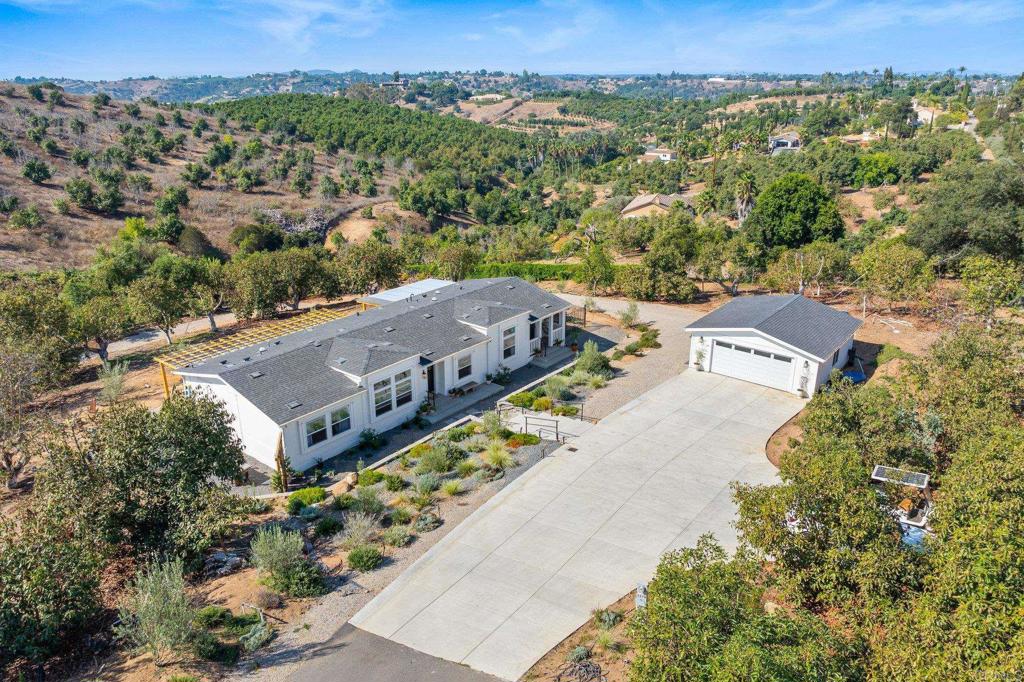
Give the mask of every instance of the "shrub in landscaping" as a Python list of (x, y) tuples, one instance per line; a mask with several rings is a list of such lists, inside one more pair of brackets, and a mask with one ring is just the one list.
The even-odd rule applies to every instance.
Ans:
[(352, 548), (372, 542), (376, 536), (378, 531), (380, 518), (376, 515), (372, 515), (361, 512), (350, 512), (345, 517), (344, 528), (341, 545), (346, 548)]
[(540, 443), (540, 437), (534, 434), (515, 434), (507, 439), (506, 444), (509, 448), (514, 449), (528, 445), (535, 445)]
[(284, 604), (282, 597), (275, 592), (264, 588), (259, 588), (255, 594), (253, 601), (256, 607), (264, 610), (281, 608)]
[(381, 535), (381, 540), (386, 545), (394, 547), (400, 547), (408, 544), (412, 540), (413, 536), (407, 525), (396, 525), (385, 530)]
[(639, 309), (638, 304), (634, 301), (630, 301), (622, 312), (619, 313), (619, 318), (624, 327), (631, 328), (635, 325), (639, 319)]
[(417, 477), (415, 484), (415, 490), (419, 495), (429, 494), (437, 490), (440, 486), (440, 479), (436, 473), (424, 473)]
[(346, 510), (352, 507), (356, 504), (356, 499), (350, 493), (344, 493), (334, 498), (332, 507), (337, 510)]
[(534, 393), (529, 391), (516, 393), (508, 397), (508, 402), (516, 407), (525, 408), (530, 408), (538, 396)]
[(606, 378), (600, 375), (592, 375), (588, 383), (591, 388), (598, 389), (605, 387), (608, 383)]
[(312, 521), (316, 519), (320, 516), (320, 508), (313, 506), (309, 506), (305, 507), (302, 507), (299, 512), (299, 516), (306, 521)]
[(416, 520), (413, 526), (417, 533), (424, 533), (429, 532), (439, 527), (443, 521), (435, 514), (427, 512), (420, 515)]
[(472, 459), (466, 459), (459, 463), (456, 470), (458, 474), (461, 478), (467, 478), (477, 471), (478, 466)]
[(503, 442), (497, 440), (490, 443), (481, 455), (482, 460), (491, 470), (503, 470), (513, 466), (514, 461), (509, 451)]
[(640, 338), (637, 342), (642, 349), (653, 348), (660, 348), (662, 343), (658, 340), (660, 333), (658, 329), (648, 329), (642, 333)]
[(449, 497), (453, 497), (461, 492), (461, 482), (458, 480), (448, 480), (441, 487), (442, 492)]
[(377, 469), (361, 468), (358, 475), (358, 486), (362, 487), (373, 486), (385, 479), (385, 474)]
[(413, 495), (410, 501), (417, 510), (421, 510), (432, 505), (434, 500), (432, 493), (418, 493)]
[(300, 489), (294, 492), (287, 497), (287, 509), (290, 514), (298, 514), (304, 507), (321, 502), (326, 498), (326, 490), (318, 486)]
[(613, 353), (611, 359), (615, 361), (621, 360), (626, 354), (624, 350), (620, 349), (616, 349)]
[(386, 445), (387, 441), (385, 438), (372, 429), (365, 429), (359, 434), (360, 447), (371, 450), (376, 450)]
[(384, 475), (385, 488), (390, 492), (396, 492), (401, 490), (406, 485), (403, 477), (397, 474), (389, 474)]
[(548, 378), (542, 386), (541, 390), (544, 395), (552, 400), (567, 400), (574, 397), (570, 387), (569, 379), (560, 375), (556, 375)]
[(556, 416), (565, 416), (574, 417), (579, 413), (579, 409), (577, 406), (569, 405), (560, 405), (552, 409), (552, 414)]
[(355, 503), (352, 508), (368, 515), (380, 515), (385, 509), (385, 504), (380, 498), (378, 490), (374, 488), (361, 488), (357, 490)]
[(422, 456), (416, 466), (415, 471), (420, 474), (431, 473), (444, 473), (451, 470), (457, 460), (462, 457), (455, 458), (453, 450), (457, 450), (461, 451), (455, 444), (447, 441), (438, 441), (432, 449)]
[(496, 411), (491, 410), (484, 413), (481, 417), (479, 424), (479, 431), (487, 436), (494, 437), (503, 427), (500, 414)]
[(348, 565), (359, 572), (368, 572), (378, 567), (383, 558), (381, 551), (377, 548), (370, 545), (360, 545), (353, 548), (348, 555)]
[(639, 342), (632, 342), (624, 347), (624, 353), (632, 355), (639, 355), (641, 350)]
[(591, 658), (591, 649), (583, 645), (580, 645), (573, 648), (567, 655), (567, 661), (571, 663), (579, 663)]
[(587, 385), (593, 377), (598, 376), (586, 371), (578, 369), (575, 369), (568, 377), (571, 386), (576, 386)]
[(279, 526), (274, 525), (258, 529), (251, 543), (251, 560), (253, 565), (266, 575), (267, 584), (274, 589), (294, 597), (314, 596), (323, 592), (323, 577), (319, 567), (311, 563), (303, 554), (303, 541), (300, 533), (285, 530)]
[(342, 523), (332, 516), (326, 516), (318, 521), (314, 527), (314, 536), (319, 537), (327, 537), (335, 535), (343, 529)]
[(598, 348), (597, 343), (591, 340), (584, 343), (583, 349), (580, 354), (575, 365), (576, 370), (599, 375), (610, 379), (612, 375), (609, 358), (600, 352)]
[(531, 407), (532, 410), (540, 412), (550, 410), (553, 404), (552, 398), (547, 397), (540, 397), (535, 399)]
[[(473, 436), (462, 443), (462, 446), (467, 453), (476, 453), (482, 451), (489, 442), (491, 438), (487, 435), (481, 433)], [(456, 465), (457, 471), (464, 462), (469, 461), (464, 459)]]
[(463, 427), (457, 427), (446, 430), (448, 431), (443, 432), (445, 437), (452, 442), (460, 442), (471, 436), (473, 432), (465, 426)]
[(404, 507), (396, 507), (390, 511), (390, 520), (393, 525), (404, 525), (409, 523), (412, 519), (412, 515), (410, 511)]
[(231, 610), (225, 607), (214, 605), (208, 605), (198, 610), (195, 615), (194, 622), (197, 626), (208, 630), (217, 628), (223, 626), (231, 616)]
[(150, 652), (159, 663), (168, 655), (187, 651), (193, 648), (197, 638), (197, 631), (195, 627), (196, 613), (185, 590), (184, 567), (180, 558), (169, 561), (155, 561), (137, 574), (125, 605), (119, 609), (120, 623), (115, 629), (116, 634), (135, 648)]
[(612, 628), (623, 620), (623, 613), (612, 609), (596, 609), (593, 613), (593, 618), (596, 625), (601, 628), (606, 630)]
[(409, 450), (409, 454), (412, 458), (417, 459), (421, 458), (424, 455), (431, 450), (431, 445), (427, 442), (423, 442), (425, 443), (420, 443), (414, 446)]

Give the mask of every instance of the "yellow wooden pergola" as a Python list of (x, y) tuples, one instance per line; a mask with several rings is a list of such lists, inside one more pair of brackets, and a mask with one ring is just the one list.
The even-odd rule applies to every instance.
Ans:
[(191, 345), (162, 355), (155, 358), (160, 366), (165, 398), (170, 398), (171, 390), (168, 372), (203, 362), (214, 357), (293, 333), (306, 330), (321, 324), (351, 315), (358, 310), (365, 310), (368, 305), (363, 304), (342, 308), (322, 308), (288, 318), (247, 329), (216, 339)]

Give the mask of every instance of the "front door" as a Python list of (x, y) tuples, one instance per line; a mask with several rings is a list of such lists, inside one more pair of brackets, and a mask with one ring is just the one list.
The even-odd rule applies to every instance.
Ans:
[(427, 373), (428, 389), (428, 393), (436, 393), (436, 389), (435, 374), (436, 365), (431, 365), (428, 369)]
[(550, 344), (550, 337), (549, 333), (550, 325), (550, 318), (546, 318), (540, 321), (542, 334), (541, 339), (541, 348), (546, 349)]

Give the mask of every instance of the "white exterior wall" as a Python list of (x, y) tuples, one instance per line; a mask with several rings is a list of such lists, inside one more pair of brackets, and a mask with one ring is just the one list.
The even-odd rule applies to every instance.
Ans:
[[(487, 345), (487, 373), (495, 374), (501, 365), (513, 370), (519, 369), (529, 363), (532, 358), (529, 346), (529, 314), (524, 314), (488, 328), (487, 333), (490, 341)], [(507, 359), (503, 358), (503, 332), (513, 326), (516, 330), (515, 342), (516, 340), (515, 354)]]
[(203, 393), (220, 402), (233, 418), (232, 426), (242, 443), (246, 453), (251, 457), (268, 466), (273, 468), (278, 438), (281, 431), (277, 424), (231, 387), (217, 378), (195, 377), (184, 376), (183, 381), (186, 391)]
[[(460, 386), (470, 383), (484, 383), (488, 370), (489, 349), (493, 342), (489, 341), (445, 358), (445, 393)], [(469, 376), (459, 379), (457, 375), (458, 359), (468, 354), (472, 356), (471, 372)]]
[[(302, 471), (315, 465), (318, 460), (328, 459), (358, 444), (360, 432), (368, 427), (368, 413), (366, 409), (366, 394), (362, 393), (342, 400), (323, 409), (283, 425), (285, 453), (294, 468)], [(306, 444), (305, 423), (321, 415), (326, 417), (328, 432), (328, 439), (309, 448)], [(343, 407), (349, 408), (351, 424), (350, 429), (334, 437), (330, 436), (330, 412)], [(275, 466), (272, 460), (269, 466)]]
[[(703, 338), (704, 356), (702, 366), (706, 372), (711, 366), (714, 346), (712, 341), (737, 344), (760, 350), (789, 356), (794, 358), (792, 374), (790, 378), (788, 391), (799, 395), (802, 376), (808, 376), (807, 389), (808, 397), (812, 397), (828, 379), (833, 368), (831, 354), (823, 363), (805, 353), (772, 341), (758, 333), (750, 331), (731, 330), (727, 332), (711, 332), (703, 333), (696, 331), (691, 333), (689, 367), (697, 368), (697, 351), (700, 346), (698, 339)], [(852, 335), (841, 348), (835, 366), (840, 369), (845, 362), (849, 351), (853, 345)]]

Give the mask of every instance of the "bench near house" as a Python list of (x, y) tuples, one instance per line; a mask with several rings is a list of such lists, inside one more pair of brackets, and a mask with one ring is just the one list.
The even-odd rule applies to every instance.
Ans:
[(505, 367), (514, 371), (530, 363), (534, 353), (565, 340), (567, 302), (517, 277), (445, 283), (426, 292), (419, 283), (378, 294), (365, 300), (380, 306), (175, 369), (187, 391), (202, 391), (221, 401), (234, 419), (233, 425), (249, 456), (273, 469), (279, 440), (294, 469), (303, 470), (357, 445), (362, 430), (388, 431), (413, 417), (424, 399), (482, 383)]

